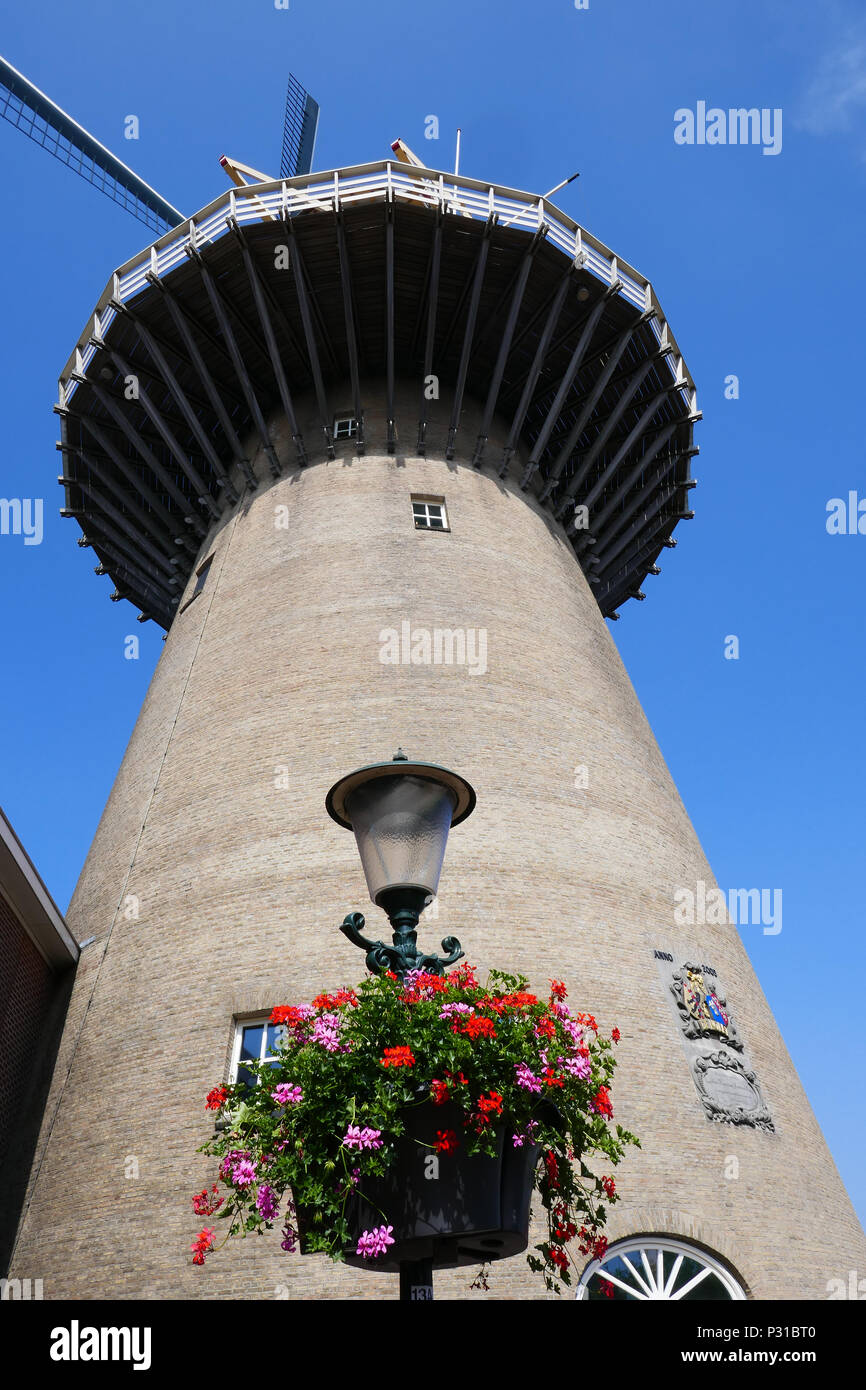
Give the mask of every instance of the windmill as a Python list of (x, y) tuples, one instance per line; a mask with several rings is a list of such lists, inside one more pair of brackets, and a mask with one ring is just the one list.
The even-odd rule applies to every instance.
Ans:
[[(0, 57), (0, 116), (158, 234), (177, 226), (185, 220), (184, 215), (33, 84), (4, 58)], [(281, 178), (291, 178), (311, 171), (320, 106), (290, 73), (286, 102), (281, 157)], [(231, 178), (234, 170), (245, 171), (249, 176), (256, 172), (225, 157), (221, 162)], [(265, 181), (269, 176), (260, 174), (256, 179), (242, 178), (235, 182)]]
[[(189, 1099), (271, 1057), (274, 1006), (313, 995), (333, 976), (335, 919), (345, 913), (354, 854), (324, 826), (323, 795), (351, 765), (376, 764), (398, 743), (476, 776), (484, 801), (450, 863), (441, 908), (478, 947), (482, 970), (504, 960), (543, 989), (551, 977), (571, 978), (622, 1038), (621, 1120), (640, 1133), (605, 1250), (581, 1267), (582, 1298), (823, 1298), (827, 1269), (864, 1267), (864, 1239), (734, 925), (705, 912), (713, 876), (605, 625), (651, 575), (690, 509), (697, 389), (650, 280), (542, 195), (426, 166), (399, 140), (386, 160), (309, 173), (317, 106), (290, 82), (281, 179), (224, 158), (233, 187), (184, 217), (6, 66), (5, 118), (164, 233), (112, 273), (59, 376), (63, 503), (116, 592), (166, 631), (166, 644), (66, 917), (89, 953), (77, 975), (43, 1141), (35, 1161), (9, 1272), (17, 1278), (38, 1269), (47, 1297), (262, 1298), (279, 1285), (290, 1297), (387, 1296), (387, 1276), (286, 1259), (278, 1242), (249, 1241), (203, 1281), (176, 1253), (189, 1244), (190, 1158), (201, 1142), (202, 1108)], [(524, 1298), (526, 1269), (503, 1258), (498, 1288)], [(116, 1176), (124, 1154), (136, 1156), (136, 1203)], [(733, 1143), (747, 1181), (721, 1178)], [(684, 924), (674, 909), (684, 891), (702, 908)], [(441, 1275), (448, 1296), (460, 1296), (459, 1268)]]

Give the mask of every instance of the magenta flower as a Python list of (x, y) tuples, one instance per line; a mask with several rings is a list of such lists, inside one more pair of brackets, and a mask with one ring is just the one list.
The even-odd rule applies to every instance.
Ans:
[(281, 1248), (288, 1253), (293, 1253), (299, 1238), (298, 1233), (287, 1218), (282, 1234)]
[(521, 1062), (515, 1066), (517, 1084), (521, 1087), (533, 1093), (539, 1093), (542, 1089), (542, 1083), (540, 1079), (536, 1077), (526, 1063)]
[(298, 1104), (302, 1099), (302, 1088), (298, 1085), (293, 1085), (286, 1083), (282, 1083), (277, 1086), (275, 1091), (271, 1093), (272, 1098), (277, 1104), (282, 1105), (290, 1104), (291, 1105)]
[(238, 1187), (248, 1187), (255, 1181), (256, 1175), (256, 1169), (255, 1164), (247, 1159), (242, 1159), (235, 1164), (232, 1170), (231, 1176), (233, 1184)]
[(470, 1014), (475, 1012), (473, 1006), (464, 1003), (452, 1002), (444, 1005), (439, 1015), (439, 1019), (446, 1020), (454, 1015), (463, 1014)]
[(392, 1237), (393, 1226), (383, 1226), (370, 1231), (362, 1232), (357, 1248), (356, 1253), (367, 1259), (376, 1257), (385, 1253), (387, 1247), (395, 1243)]
[(376, 1150), (382, 1147), (381, 1138), (381, 1131), (366, 1127), (362, 1129), (358, 1126), (349, 1125), (347, 1132), (342, 1142), (344, 1147), (348, 1148)]
[(523, 1147), (524, 1143), (526, 1139), (531, 1139), (533, 1131), (538, 1128), (538, 1121), (532, 1120), (528, 1122), (524, 1133), (516, 1132), (512, 1137), (512, 1142), (514, 1147)]
[(341, 1019), (336, 1013), (326, 1013), (316, 1020), (313, 1026), (312, 1041), (317, 1043), (330, 1053), (340, 1050), (340, 1035)]
[(591, 1062), (588, 1056), (577, 1055), (567, 1058), (558, 1057), (558, 1064), (572, 1076), (581, 1080), (590, 1078), (591, 1072)]
[(265, 1221), (272, 1221), (278, 1214), (279, 1204), (273, 1189), (266, 1184), (261, 1184), (258, 1189), (256, 1197), (256, 1206), (260, 1214)]
[(250, 1151), (230, 1151), (223, 1160), (220, 1166), (219, 1172), (221, 1177), (226, 1178), (228, 1177), (233, 1167), (242, 1160), (249, 1160), (251, 1156)]

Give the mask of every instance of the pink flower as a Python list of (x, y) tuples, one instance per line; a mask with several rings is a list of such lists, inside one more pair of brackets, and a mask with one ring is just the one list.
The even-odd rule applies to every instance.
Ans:
[(381, 1138), (381, 1131), (366, 1127), (362, 1129), (358, 1126), (349, 1125), (347, 1132), (342, 1142), (345, 1148), (368, 1149), (374, 1150), (382, 1147)]
[(251, 1155), (249, 1151), (230, 1151), (224, 1158), (220, 1166), (219, 1172), (221, 1177), (228, 1178), (232, 1168), (242, 1160), (246, 1160), (250, 1159)]
[(462, 1014), (471, 1014), (475, 1012), (472, 1006), (464, 1003), (452, 1002), (444, 1005), (439, 1015), (440, 1019), (445, 1020), (455, 1015)]
[(247, 1159), (242, 1159), (234, 1165), (231, 1175), (232, 1182), (238, 1187), (248, 1187), (255, 1181), (256, 1175), (256, 1169), (255, 1164)]
[(363, 1231), (359, 1240), (356, 1253), (367, 1259), (374, 1258), (385, 1253), (387, 1248), (395, 1243), (392, 1237), (393, 1226), (383, 1226), (370, 1231)]
[(589, 1057), (580, 1054), (569, 1058), (558, 1058), (558, 1064), (572, 1076), (579, 1080), (588, 1079), (591, 1074), (591, 1063)]
[(265, 1221), (272, 1221), (278, 1214), (279, 1204), (273, 1189), (263, 1183), (258, 1189), (256, 1199), (256, 1207)]
[(298, 1233), (287, 1219), (282, 1233), (281, 1248), (288, 1253), (294, 1253), (298, 1239)]
[(340, 1030), (342, 1022), (340, 1016), (334, 1013), (327, 1013), (316, 1019), (313, 1028), (312, 1041), (317, 1043), (329, 1052), (335, 1052), (340, 1050)]
[(537, 1093), (542, 1090), (542, 1083), (540, 1079), (536, 1077), (526, 1063), (521, 1062), (515, 1066), (517, 1084), (521, 1087), (531, 1092)]
[(275, 1091), (270, 1094), (272, 1098), (278, 1105), (297, 1104), (302, 1100), (302, 1088), (298, 1085), (293, 1085), (286, 1083), (282, 1083), (277, 1086)]

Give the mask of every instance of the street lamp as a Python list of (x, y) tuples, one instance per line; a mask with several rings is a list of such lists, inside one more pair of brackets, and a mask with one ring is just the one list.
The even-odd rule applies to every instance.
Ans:
[(436, 894), (450, 828), (469, 817), (477, 801), (472, 786), (456, 773), (437, 765), (410, 761), (400, 748), (391, 762), (370, 764), (340, 779), (327, 794), (326, 810), (337, 823), (354, 832), (371, 900), (385, 911), (393, 930), (393, 945), (368, 940), (361, 934), (366, 922), (361, 913), (348, 914), (340, 929), (354, 944), (366, 950), (366, 965), (373, 974), (391, 970), (401, 979), (413, 968), (440, 974), (464, 955), (458, 940), (449, 936), (441, 944), (445, 959), (417, 950), (417, 926), (422, 911)]
[[(367, 968), (376, 975), (390, 970), (402, 981), (412, 969), (440, 975), (464, 955), (458, 939), (447, 936), (441, 944), (445, 959), (417, 950), (417, 928), (421, 913), (437, 892), (449, 830), (467, 818), (475, 807), (475, 791), (463, 777), (439, 765), (410, 761), (400, 748), (391, 762), (371, 764), (340, 779), (329, 791), (325, 805), (333, 820), (354, 832), (371, 900), (387, 914), (393, 930), (393, 946), (363, 937), (365, 918), (358, 912), (347, 916), (339, 929), (356, 945), (365, 950)], [(431, 1151), (436, 1128), (445, 1118), (431, 1116), (429, 1109), (412, 1112), (400, 1164), (381, 1180), (372, 1206), (359, 1198), (359, 1224), (384, 1209), (394, 1213), (398, 1234), (386, 1267), (400, 1270), (400, 1300), (432, 1299), (434, 1268), (499, 1258), (525, 1248), (529, 1197), (533, 1168), (529, 1149), (473, 1158), (454, 1181), (435, 1194), (418, 1173), (417, 1153)], [(349, 1253), (348, 1263), (363, 1265), (363, 1258)]]

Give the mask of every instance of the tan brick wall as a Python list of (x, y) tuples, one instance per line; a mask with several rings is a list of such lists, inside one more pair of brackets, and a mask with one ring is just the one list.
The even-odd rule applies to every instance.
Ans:
[[(211, 1171), (194, 1147), (208, 1136), (203, 1094), (223, 1077), (232, 1016), (293, 1000), (362, 975), (362, 959), (336, 931), (347, 910), (370, 908), (353, 840), (323, 812), (324, 793), (342, 773), (404, 747), (411, 756), (453, 766), (477, 788), (478, 810), (451, 838), (441, 885), (439, 918), (425, 930), (430, 946), (454, 932), (476, 964), (524, 971), (540, 991), (554, 973), (569, 982), (571, 1001), (622, 1032), (615, 1116), (643, 1139), (622, 1168), (612, 1236), (649, 1228), (691, 1235), (723, 1253), (757, 1297), (826, 1298), (826, 1281), (866, 1265), (864, 1238), (734, 927), (675, 928), (673, 890), (713, 877), (609, 634), (560, 526), (514, 481), (470, 468), (475, 407), (464, 411), (460, 461), (444, 462), (445, 402), (425, 460), (404, 440), (393, 457), (382, 452), (382, 417), (370, 416), (366, 457), (343, 445), (337, 459), (270, 481), (257, 457), (262, 486), (215, 529), (200, 555), (215, 554), (205, 589), (175, 620), (67, 916), (76, 936), (100, 938), (84, 955), (45, 1132), (70, 1069), (12, 1271), (44, 1278), (45, 1297), (247, 1297), (396, 1297), (396, 1281), (281, 1254), (278, 1237), (248, 1240), (193, 1269), (187, 1248), (198, 1227), (188, 1201)], [(655, 947), (715, 965), (778, 1128), (770, 1134), (708, 1122), (691, 1077), (674, 1011), (651, 956)], [(381, 664), (379, 634), (406, 618), (415, 626), (486, 629), (488, 670)], [(409, 497), (414, 492), (445, 495), (452, 531), (433, 535), (413, 529)], [(494, 1293), (515, 1298), (539, 1296), (521, 1256), (494, 1269)], [(468, 1276), (438, 1273), (438, 1296), (467, 1296)], [(589, 769), (589, 789), (574, 790), (574, 768)], [(285, 428), (274, 422), (280, 456), (290, 456)], [(739, 1180), (723, 1176), (728, 1155), (739, 1157)], [(120, 910), (130, 894), (140, 901), (138, 920)], [(289, 529), (274, 527), (276, 506), (288, 508)], [(277, 766), (288, 768), (289, 789), (274, 787)], [(138, 1160), (139, 1178), (124, 1178), (126, 1157)]]

